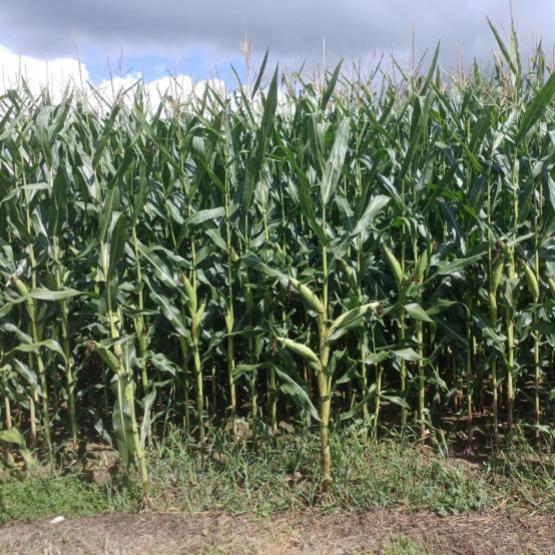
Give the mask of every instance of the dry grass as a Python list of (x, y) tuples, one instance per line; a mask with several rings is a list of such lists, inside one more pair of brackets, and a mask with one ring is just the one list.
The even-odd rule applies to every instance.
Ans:
[[(329, 516), (312, 513), (288, 513), (272, 518), (260, 519), (222, 514), (201, 514), (187, 517), (176, 514), (109, 514), (67, 520), (53, 525), (47, 520), (30, 523), (14, 523), (0, 528), (0, 552), (66, 554), (83, 553), (100, 554), (163, 553), (167, 555), (180, 553), (279, 554), (350, 554), (391, 552), (391, 544), (396, 546), (394, 553), (403, 553), (402, 545), (422, 546), (422, 552), (467, 555), (555, 553), (555, 516), (534, 517), (513, 512), (491, 513), (442, 518), (431, 514), (392, 510), (378, 510), (364, 513), (345, 513)], [(399, 543), (399, 537), (407, 540)]]

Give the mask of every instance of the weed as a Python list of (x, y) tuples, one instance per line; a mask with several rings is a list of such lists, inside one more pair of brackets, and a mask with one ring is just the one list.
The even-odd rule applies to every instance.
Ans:
[(109, 510), (113, 506), (117, 506), (114, 498), (110, 498), (102, 489), (86, 483), (80, 476), (71, 474), (66, 476), (40, 477), (31, 477), (22, 481), (10, 480), (0, 483), (0, 524), (15, 519), (30, 519), (53, 515), (87, 515)]
[(383, 555), (430, 555), (430, 551), (412, 540), (404, 536), (400, 536), (391, 540), (390, 544), (383, 550)]

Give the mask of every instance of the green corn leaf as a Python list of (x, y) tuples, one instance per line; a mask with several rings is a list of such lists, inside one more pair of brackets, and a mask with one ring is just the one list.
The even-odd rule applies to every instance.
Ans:
[(368, 227), (372, 225), (376, 217), (390, 201), (390, 198), (384, 195), (376, 195), (370, 199), (370, 201), (366, 209), (358, 221), (352, 233), (353, 236), (363, 233)]
[(419, 361), (423, 359), (418, 353), (411, 348), (406, 348), (402, 349), (393, 350), (392, 353), (394, 356), (406, 361), (413, 362)]
[(124, 252), (125, 245), (128, 239), (129, 235), (128, 219), (125, 214), (121, 214), (117, 220), (110, 235), (109, 248), (108, 282), (114, 275), (116, 268), (121, 259)]
[(248, 162), (246, 175), (242, 193), (242, 202), (243, 206), (247, 211), (250, 207), (255, 187), (258, 181), (268, 147), (270, 137), (273, 129), (275, 112), (277, 107), (278, 89), (278, 70), (276, 69), (266, 96), (262, 120), (256, 136), (256, 146)]
[(351, 327), (359, 323), (369, 312), (374, 310), (378, 307), (380, 303), (376, 302), (368, 303), (347, 311), (332, 322), (328, 332), (328, 341), (334, 341), (340, 337)]
[(116, 438), (118, 449), (123, 466), (128, 467), (133, 459), (135, 451), (135, 447), (133, 439), (133, 433), (132, 410), (130, 405), (130, 401), (134, 385), (128, 374), (124, 373), (114, 374), (112, 381), (112, 390), (115, 397), (115, 401), (112, 416), (112, 422)]
[(386, 350), (381, 351), (374, 353), (367, 353), (367, 354), (363, 362), (369, 365), (377, 365), (384, 361), (390, 356), (390, 352)]
[(522, 118), (515, 140), (515, 144), (520, 144), (537, 121), (541, 118), (552, 99), (555, 92), (555, 71), (533, 99), (533, 100), (528, 106)]
[(254, 99), (260, 87), (261, 82), (264, 74), (268, 59), (269, 55), (269, 50), (267, 49), (260, 64), (260, 67), (256, 78), (251, 91), (251, 98)]
[(219, 230), (215, 228), (211, 228), (205, 230), (206, 235), (213, 241), (215, 245), (223, 251), (227, 253), (227, 245), (221, 234)]
[(165, 317), (172, 325), (175, 331), (182, 337), (190, 337), (190, 331), (181, 312), (175, 306), (167, 297), (152, 290), (151, 291), (151, 295), (154, 301), (160, 308)]
[(156, 399), (156, 389), (153, 389), (142, 399), (143, 417), (141, 424), (140, 433), (140, 439), (142, 447), (144, 448), (146, 444), (146, 440), (148, 432), (151, 427), (152, 418), (151, 417), (152, 412), (152, 408)]
[(239, 364), (235, 366), (233, 374), (235, 381), (238, 381), (240, 377), (245, 376), (243, 375), (249, 374), (256, 371), (262, 367), (261, 362), (256, 364)]
[(517, 77), (520, 73), (519, 68), (515, 63), (514, 57), (512, 56), (497, 30), (489, 18), (487, 18), (488, 23), (490, 28), (494, 35), (494, 36), (502, 54), (510, 68), (513, 75)]
[(6, 430), (0, 430), (0, 441), (13, 444), (19, 447), (25, 447), (25, 440), (23, 436), (17, 428), (13, 427)]
[(101, 213), (99, 223), (98, 241), (101, 243), (105, 242), (108, 230), (111, 223), (114, 212), (119, 209), (120, 201), (120, 195), (118, 187), (113, 187), (107, 194)]
[(186, 219), (183, 225), (185, 227), (190, 227), (197, 226), (207, 221), (212, 221), (216, 219), (224, 217), (225, 213), (224, 207), (215, 208), (202, 210), (197, 211)]
[(409, 316), (414, 319), (426, 322), (434, 322), (428, 315), (424, 309), (417, 303), (410, 303), (405, 305), (404, 304), (404, 309)]
[(40, 385), (39, 377), (36, 372), (32, 371), (28, 366), (16, 358), (13, 360), (13, 364), (16, 371), (32, 388), (35, 391), (41, 396), (44, 394)]
[(392, 404), (408, 409), (410, 409), (410, 406), (401, 398), (397, 396), (382, 393), (379, 399), (387, 401)]
[(362, 411), (365, 406), (368, 406), (368, 401), (374, 397), (375, 397), (377, 388), (375, 383), (371, 385), (361, 399), (354, 407), (347, 411), (341, 413), (339, 417), (340, 421), (345, 421), (353, 418)]
[(179, 288), (179, 283), (166, 263), (152, 250), (141, 244), (139, 244), (139, 250), (141, 254), (150, 264), (155, 277), (164, 285), (170, 288)]
[(277, 375), (284, 383), (281, 388), (284, 392), (293, 396), (298, 402), (303, 409), (310, 413), (310, 415), (317, 421), (321, 421), (318, 412), (309, 397), (305, 389), (300, 386), (295, 380), (276, 366), (275, 371)]
[(449, 261), (447, 260), (436, 262), (437, 267), (436, 274), (439, 275), (450, 275), (456, 272), (464, 270), (469, 266), (483, 259), (488, 251), (484, 250), (470, 256)]
[(325, 166), (324, 172), (321, 185), (321, 193), (322, 203), (326, 206), (329, 202), (333, 192), (339, 181), (347, 153), (350, 133), (350, 126), (351, 122), (349, 118), (344, 118), (339, 125), (335, 136), (335, 140)]
[(139, 176), (139, 185), (138, 190), (134, 192), (133, 205), (132, 203), (133, 209), (129, 224), (131, 228), (136, 227), (141, 213), (144, 207), (145, 201), (149, 191), (149, 183), (146, 174), (145, 166), (141, 166)]
[(27, 301), (29, 297), (25, 296), (22, 296), (14, 300), (7, 302), (1, 306), (0, 307), (0, 318), (2, 318), (8, 315), (15, 306), (23, 302)]
[(329, 101), (336, 87), (337, 82), (340, 75), (342, 65), (344, 61), (340, 61), (335, 68), (331, 76), (331, 77), (327, 83), (321, 99), (320, 108), (323, 111), (325, 111)]
[(181, 372), (181, 368), (175, 363), (166, 357), (165, 353), (155, 352), (149, 351), (148, 355), (148, 359), (153, 365), (157, 369), (168, 374), (176, 379)]
[(57, 340), (51, 339), (47, 339), (40, 341), (36, 342), (27, 344), (20, 344), (13, 349), (16, 351), (27, 353), (39, 353), (42, 348), (45, 348), (56, 353), (61, 356), (64, 361), (67, 359), (64, 352)]
[(25, 463), (26, 468), (30, 470), (39, 466), (39, 462), (33, 456), (30, 450), (24, 447), (19, 447), (19, 454), (23, 459)]

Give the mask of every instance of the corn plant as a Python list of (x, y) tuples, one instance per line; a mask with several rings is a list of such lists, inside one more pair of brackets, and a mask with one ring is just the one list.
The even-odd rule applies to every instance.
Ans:
[(226, 92), (207, 86), (203, 94), (182, 98), (166, 96), (155, 106), (149, 105), (140, 83), (109, 101), (97, 92), (70, 91), (56, 104), (46, 92), (35, 97), (25, 85), (0, 96), (0, 421), (11, 461), (31, 449), (54, 460), (63, 443), (77, 444), (93, 436), (116, 445), (124, 463), (136, 465), (148, 493), (145, 448), (175, 426), (205, 443), (208, 427), (221, 427), (237, 439), (278, 434), (289, 423), (320, 433), (323, 489), (328, 490), (333, 476), (329, 439), (330, 427), (357, 426), (376, 440), (398, 432), (405, 441), (441, 442), (447, 429), (464, 434), (467, 451), (478, 441), (510, 443), (516, 425), (522, 427), (539, 448), (553, 437), (555, 374), (555, 193), (554, 77), (539, 47), (524, 70), (514, 30), (506, 43), (492, 25), (498, 49), (491, 72), (476, 65), (453, 76), (439, 68), (439, 49), (426, 60), (426, 71), (378, 68), (368, 81), (337, 66), (316, 84), (301, 73), (266, 75), (267, 54), (254, 77)]

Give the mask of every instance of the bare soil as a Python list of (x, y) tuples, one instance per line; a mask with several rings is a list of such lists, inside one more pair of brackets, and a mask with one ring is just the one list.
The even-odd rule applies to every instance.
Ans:
[(328, 516), (315, 513), (285, 514), (268, 518), (259, 518), (221, 514), (201, 514), (190, 516), (169, 513), (105, 514), (82, 518), (72, 518), (56, 524), (48, 519), (30, 522), (16, 522), (0, 527), (0, 553), (61, 554), (205, 554), (266, 554), (270, 555), (309, 554), (338, 554), (381, 553), (395, 538), (408, 537), (435, 554), (555, 554), (555, 516), (532, 516), (524, 513), (504, 512), (447, 517), (399, 510), (378, 510), (364, 513), (345, 513)]

